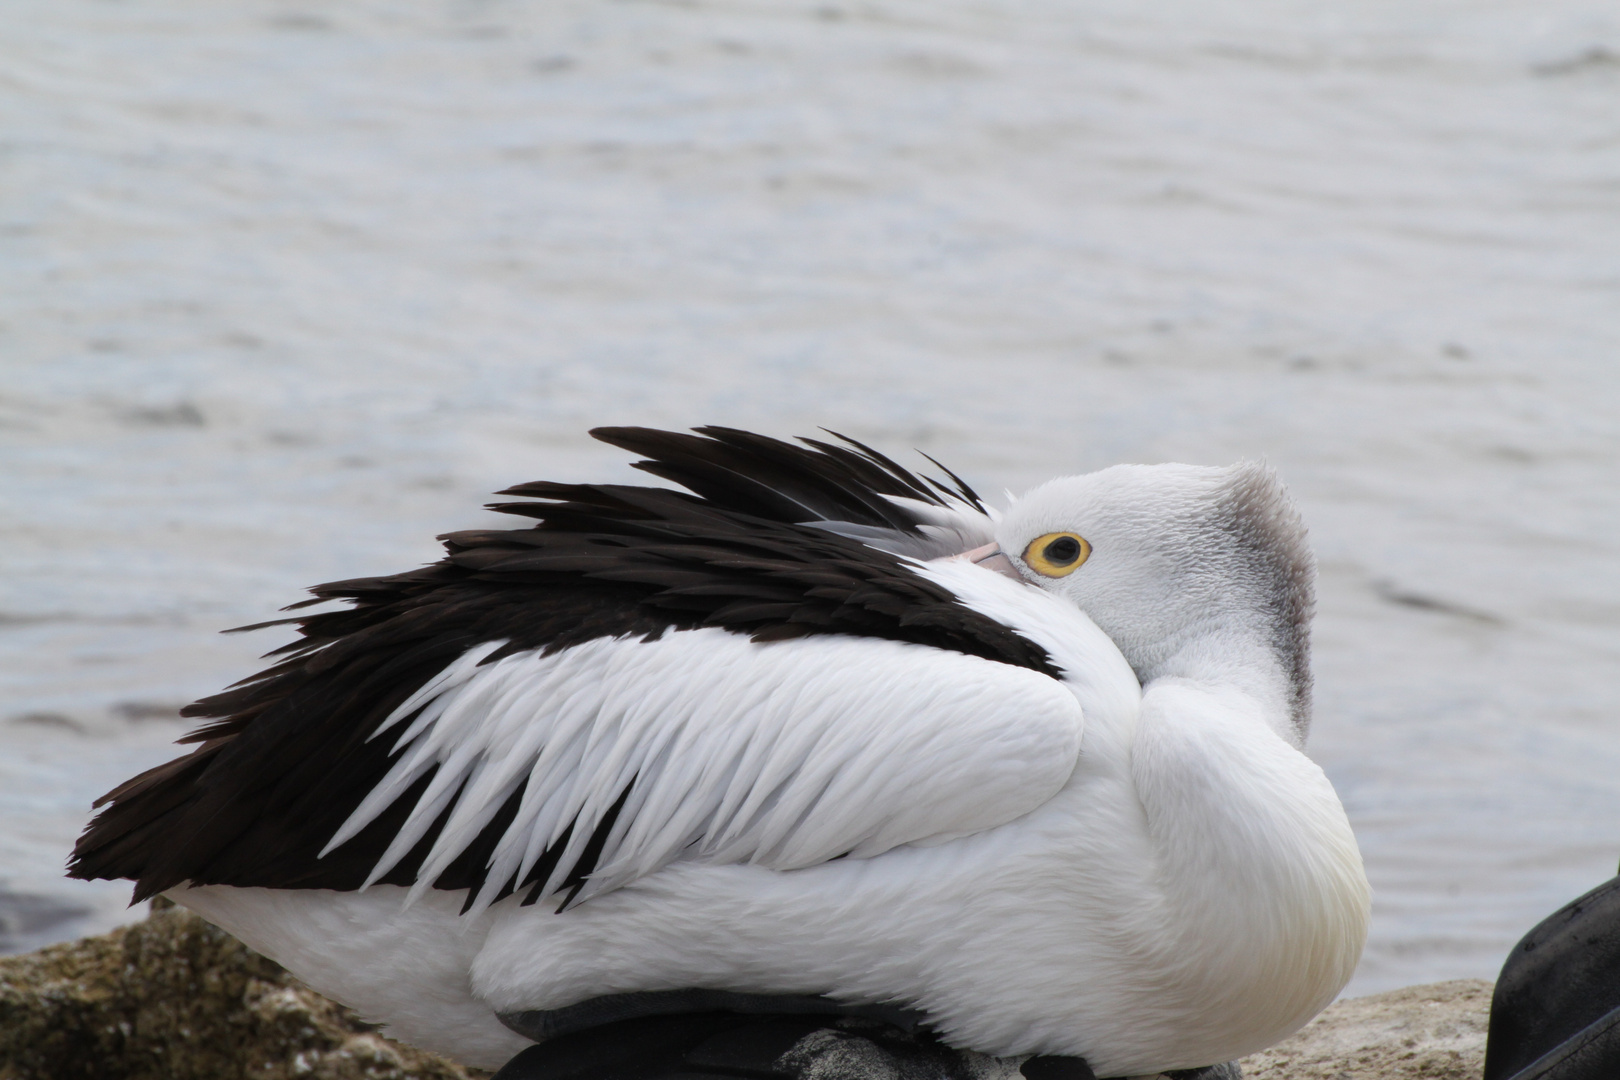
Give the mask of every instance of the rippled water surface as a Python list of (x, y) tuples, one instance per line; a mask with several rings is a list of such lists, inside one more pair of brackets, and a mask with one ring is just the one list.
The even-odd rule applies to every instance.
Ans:
[(583, 435), (595, 423), (729, 423), (786, 435), (831, 426), (896, 453), (922, 448), (992, 492), (1120, 461), (1270, 459), (1301, 499), (1322, 562), (1313, 751), (1346, 799), (1377, 891), (1375, 925), (1354, 992), (1452, 976), (1491, 976), (1514, 939), (1541, 915), (1614, 872), (1620, 841), (1620, 13), (1608, 2), (1123, 3), (765, 2), (156, 3), (139, 0), (14, 0), (0, 19), (0, 949), (23, 949), (123, 918), (124, 887), (64, 882), (59, 867), (96, 794), (171, 753), (177, 706), (248, 673), (279, 632), (219, 638), (215, 630), (264, 618), (313, 582), (405, 568), (433, 557), (435, 533), (481, 523), (487, 493), (520, 480), (622, 477), (621, 457)]

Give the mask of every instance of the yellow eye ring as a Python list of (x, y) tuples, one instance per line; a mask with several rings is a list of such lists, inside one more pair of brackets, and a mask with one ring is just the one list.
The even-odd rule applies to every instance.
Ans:
[(1088, 541), (1074, 533), (1061, 532), (1045, 534), (1031, 541), (1023, 552), (1022, 559), (1035, 572), (1048, 577), (1062, 577), (1071, 573), (1086, 561), (1092, 549)]

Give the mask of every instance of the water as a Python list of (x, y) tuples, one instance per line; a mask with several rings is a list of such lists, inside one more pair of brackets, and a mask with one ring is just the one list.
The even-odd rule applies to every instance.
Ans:
[(0, 45), (0, 948), (24, 949), (124, 919), (124, 887), (65, 882), (60, 866), (96, 794), (171, 753), (177, 706), (248, 673), (279, 633), (218, 637), (215, 630), (261, 619), (317, 581), (402, 569), (435, 557), (434, 534), (481, 523), (487, 493), (522, 480), (624, 477), (621, 456), (584, 437), (594, 423), (727, 423), (788, 436), (828, 425), (893, 451), (927, 450), (990, 492), (1119, 461), (1271, 459), (1302, 501), (1322, 563), (1314, 753), (1345, 797), (1377, 892), (1373, 935), (1353, 993), (1454, 976), (1492, 976), (1512, 941), (1543, 914), (1615, 872), (1620, 830), (1620, 15), (1609, 2), (1117, 3), (864, 2), (444, 4), (13, 0)]

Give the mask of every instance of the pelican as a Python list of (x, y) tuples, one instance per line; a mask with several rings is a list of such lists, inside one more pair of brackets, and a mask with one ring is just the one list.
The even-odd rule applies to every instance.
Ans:
[(679, 487), (529, 482), (490, 508), (536, 524), (448, 534), (441, 561), (403, 574), (319, 585), (302, 605), (349, 603), (287, 618), (301, 634), (266, 670), (192, 706), (194, 750), (113, 790), (74, 850), (72, 876), (134, 880), (134, 901), (164, 893), (408, 1042), (490, 1069), (535, 1043), (597, 1024), (685, 1009), (837, 1013), (919, 1023), (946, 1045), (1004, 1058), (1081, 1057), (1102, 1078), (1204, 1067), (1255, 1052), (1294, 1032), (1335, 998), (1354, 970), (1366, 937), (1370, 897), (1357, 846), (1334, 788), (1302, 750), (1310, 721), (1309, 635), (1314, 566), (1298, 511), (1266, 466), (1123, 465), (1047, 482), (995, 511), (958, 478), (924, 479), (853, 439), (784, 441), (713, 426), (687, 433), (604, 427), (594, 437), (642, 456), (636, 467)]

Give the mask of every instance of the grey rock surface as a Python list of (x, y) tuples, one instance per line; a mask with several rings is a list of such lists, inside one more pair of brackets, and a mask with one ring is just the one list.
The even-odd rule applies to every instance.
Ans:
[(1492, 984), (1482, 980), (1457, 980), (1411, 987), (1376, 995), (1342, 1001), (1331, 1006), (1291, 1039), (1242, 1061), (1245, 1080), (1479, 1080), (1482, 1074)]

